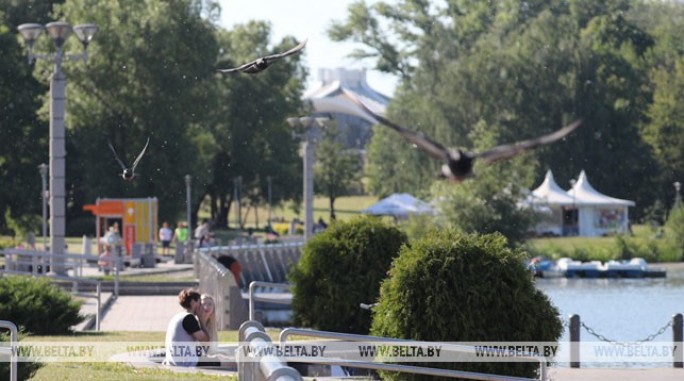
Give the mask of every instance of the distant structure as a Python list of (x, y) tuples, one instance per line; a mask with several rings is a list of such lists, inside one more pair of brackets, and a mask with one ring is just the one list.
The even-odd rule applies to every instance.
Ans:
[(336, 69), (319, 69), (318, 74), (320, 86), (304, 94), (303, 99), (312, 103), (316, 116), (330, 115), (336, 122), (341, 142), (348, 148), (353, 149), (364, 150), (372, 134), (371, 127), (375, 122), (356, 105), (344, 96), (342, 89), (352, 92), (357, 96), (374, 111), (384, 115), (386, 107), (390, 103), (390, 98), (372, 89), (366, 82), (366, 70), (349, 70), (342, 68)]

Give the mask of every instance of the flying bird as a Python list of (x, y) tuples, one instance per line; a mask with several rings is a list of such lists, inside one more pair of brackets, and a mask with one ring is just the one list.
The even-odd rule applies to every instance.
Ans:
[(121, 175), (123, 179), (128, 181), (132, 180), (136, 177), (135, 170), (142, 158), (149, 144), (149, 137), (146, 144), (133, 163), (133, 165), (129, 168), (125, 165), (119, 157), (116, 151), (111, 142), (108, 142), (110, 148), (113, 153), (116, 160), (122, 168), (122, 173)]
[(217, 70), (222, 73), (245, 72), (243, 73), (253, 74), (258, 73), (268, 68), (274, 61), (299, 52), (305, 47), (307, 40), (305, 40), (290, 50), (280, 53), (266, 56), (255, 59), (255, 60), (235, 68), (223, 69)]
[(347, 96), (367, 113), (380, 123), (395, 130), (404, 138), (412, 143), (432, 157), (443, 161), (440, 177), (456, 182), (460, 182), (473, 175), (473, 165), (476, 159), (488, 165), (500, 161), (512, 158), (525, 151), (544, 145), (552, 143), (566, 136), (577, 128), (581, 124), (581, 120), (577, 120), (566, 126), (550, 134), (510, 144), (504, 144), (482, 152), (467, 152), (459, 148), (447, 148), (423, 134), (398, 125), (388, 120), (369, 109), (366, 105), (353, 94), (345, 91)]

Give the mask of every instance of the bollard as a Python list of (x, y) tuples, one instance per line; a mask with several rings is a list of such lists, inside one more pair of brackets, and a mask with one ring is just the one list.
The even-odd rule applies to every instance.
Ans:
[(580, 368), (580, 329), (581, 325), (580, 316), (574, 314), (570, 316), (569, 330), (570, 342), (570, 368)]
[(684, 368), (684, 352), (682, 347), (684, 343), (684, 334), (683, 330), (684, 324), (684, 319), (683, 314), (680, 313), (673, 315), (673, 343), (674, 347), (673, 356), (673, 368)]

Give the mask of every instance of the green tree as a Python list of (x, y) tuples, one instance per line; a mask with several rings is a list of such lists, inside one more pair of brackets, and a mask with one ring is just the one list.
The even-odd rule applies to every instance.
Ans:
[[(202, 124), (205, 115), (211, 107), (213, 68), (209, 63), (214, 62), (218, 48), (212, 23), (202, 17), (201, 11), (192, 0), (176, 0), (165, 2), (129, 0), (102, 4), (86, 0), (73, 0), (56, 9), (66, 20), (81, 20), (95, 23), (99, 29), (91, 45), (89, 64), (71, 64), (64, 67), (68, 80), (68, 102), (67, 177), (71, 216), (79, 216), (83, 204), (92, 202), (98, 197), (158, 197), (160, 219), (173, 220), (184, 207), (185, 197), (184, 174), (201, 172), (196, 166), (197, 147), (193, 145), (192, 126)], [(110, 140), (125, 161), (131, 162), (142, 148), (148, 137), (151, 145), (137, 170), (139, 177), (133, 182), (120, 181), (118, 166), (107, 147)]]
[(357, 153), (349, 150), (344, 150), (343, 146), (337, 139), (339, 135), (335, 126), (330, 126), (325, 129), (325, 137), (318, 145), (316, 151), (316, 162), (314, 168), (314, 182), (316, 193), (324, 195), (329, 198), (330, 211), (330, 219), (333, 220), (335, 215), (334, 203), (338, 197), (346, 195), (350, 192), (352, 187), (358, 187), (359, 183), (361, 167), (361, 159)]
[[(12, 2), (0, 1), (0, 141), (4, 142), (0, 147), (0, 190), (0, 205), (11, 208), (14, 217), (19, 217), (25, 214), (39, 214), (41, 209), (40, 203), (41, 181), (38, 169), (39, 164), (47, 161), (47, 141), (48, 131), (47, 124), (37, 119), (37, 112), (41, 105), (40, 97), (47, 91), (47, 87), (38, 82), (32, 75), (32, 65), (27, 64), (27, 50), (19, 41), (15, 16), (24, 8)], [(8, 224), (0, 217), (0, 231), (8, 233)], [(37, 15), (26, 13), (27, 18)], [(32, 20), (43, 21), (40, 16)], [(36, 5), (44, 6), (42, 2)]]
[[(632, 12), (636, 2), (618, 0), (599, 3), (584, 0), (516, 3), (510, 2), (449, 1), (441, 4), (405, 0), (392, 7), (380, 1), (370, 6), (359, 2), (350, 7), (347, 19), (333, 25), (329, 32), (333, 39), (360, 41), (366, 49), (355, 56), (375, 59), (376, 68), (403, 75), (403, 81), (387, 112), (389, 118), (422, 132), (449, 146), (472, 147), (475, 143), (468, 134), (481, 121), (496, 132), (498, 144), (547, 133), (574, 119), (584, 118), (582, 127), (564, 141), (529, 154), (543, 164), (536, 167), (538, 178), (550, 167), (561, 178), (570, 178), (588, 167), (597, 187), (612, 195), (636, 200), (640, 206), (652, 204), (655, 176), (653, 155), (639, 133), (651, 95), (648, 83), (649, 53), (654, 45), (653, 36), (635, 22), (639, 15)], [(400, 146), (372, 143), (369, 149), (369, 173), (374, 192), (382, 181), (382, 167), (391, 174), (393, 164), (411, 158)], [(420, 179), (424, 190), (431, 185), (437, 163), (422, 163), (417, 167), (406, 165), (404, 177)], [(504, 188), (509, 180), (502, 176), (499, 187)], [(377, 140), (386, 141), (386, 136), (378, 135)], [(411, 187), (411, 182), (405, 182), (404, 189)]]

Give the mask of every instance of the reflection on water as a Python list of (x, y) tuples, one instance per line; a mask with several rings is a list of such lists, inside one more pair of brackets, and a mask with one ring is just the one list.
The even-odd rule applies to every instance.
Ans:
[[(646, 279), (537, 279), (536, 286), (545, 293), (559, 310), (566, 327), (560, 342), (568, 343), (567, 323), (571, 314), (578, 314), (584, 324), (608, 339), (623, 342), (631, 342), (645, 339), (654, 334), (671, 321), (674, 314), (684, 312), (684, 270), (668, 271), (666, 278)], [(660, 342), (671, 342), (673, 329), (669, 328), (652, 340)], [(600, 341), (583, 327), (580, 332), (582, 341)]]

